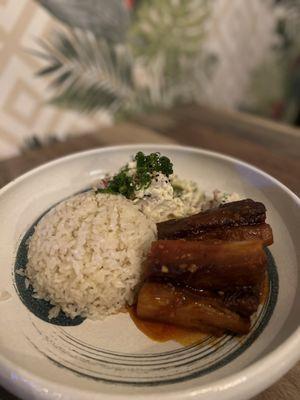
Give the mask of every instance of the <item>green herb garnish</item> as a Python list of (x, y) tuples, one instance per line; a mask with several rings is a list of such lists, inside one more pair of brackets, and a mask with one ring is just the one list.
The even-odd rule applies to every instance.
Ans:
[(132, 177), (128, 173), (128, 165), (121, 169), (119, 173), (113, 176), (113, 177), (109, 182), (107, 188), (98, 190), (97, 192), (102, 193), (121, 194), (130, 199), (134, 198), (135, 191), (147, 188), (150, 186), (154, 174), (160, 172), (169, 177), (173, 172), (173, 165), (169, 159), (169, 158), (160, 155), (160, 153), (152, 153), (146, 156), (143, 152), (139, 152), (134, 156), (134, 161), (136, 161), (136, 172)]
[(164, 156), (160, 156), (160, 153), (151, 153), (150, 155), (146, 155), (142, 152), (138, 152), (135, 156), (134, 160), (135, 160), (137, 164), (136, 179), (136, 190), (140, 190), (140, 189), (149, 187), (154, 173), (162, 173), (168, 177), (173, 173), (173, 165), (169, 159)]
[(133, 181), (132, 177), (128, 176), (127, 173), (127, 169), (123, 169), (109, 181), (108, 187), (104, 189), (98, 189), (98, 192), (105, 193), (118, 194), (118, 193), (128, 198), (132, 198), (135, 190)]

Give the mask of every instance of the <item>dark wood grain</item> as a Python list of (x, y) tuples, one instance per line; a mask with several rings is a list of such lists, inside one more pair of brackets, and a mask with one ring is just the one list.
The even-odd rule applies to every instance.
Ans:
[[(130, 123), (119, 125), (96, 132), (77, 137), (72, 137), (64, 142), (54, 143), (40, 149), (26, 151), (22, 155), (0, 162), (0, 187), (32, 168), (56, 158), (75, 152), (103, 146), (126, 143), (178, 143), (186, 145), (195, 146), (228, 154), (248, 162), (264, 170), (280, 180), (296, 193), (300, 194), (300, 131), (291, 127), (277, 124), (241, 113), (233, 112), (218, 111), (202, 107), (187, 106), (154, 114), (140, 116)], [(287, 375), (266, 391), (255, 397), (255, 400), (300, 400), (300, 362)], [(0, 400), (12, 400), (17, 398), (0, 388)]]
[(38, 149), (28, 150), (19, 156), (14, 157), (0, 162), (0, 188), (13, 179), (33, 168), (52, 160), (72, 153), (100, 147), (123, 144), (138, 143), (175, 143), (173, 139), (155, 132), (140, 125), (129, 123), (123, 123), (112, 127), (104, 128), (99, 132), (95, 133), (87, 133), (81, 136), (75, 137), (71, 137), (63, 142), (56, 142)]
[(262, 169), (281, 181), (296, 193), (300, 194), (300, 130), (260, 119), (236, 112), (227, 112), (214, 110), (202, 107), (190, 106), (181, 107), (171, 111), (166, 111), (159, 114), (137, 117), (136, 122), (144, 126), (151, 128), (167, 137), (174, 139), (181, 144), (195, 146), (224, 153), (241, 159)]

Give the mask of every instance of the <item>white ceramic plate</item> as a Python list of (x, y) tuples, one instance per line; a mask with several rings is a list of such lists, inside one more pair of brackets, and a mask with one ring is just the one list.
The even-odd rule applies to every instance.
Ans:
[[(24, 399), (68, 399), (72, 400), (115, 399), (220, 399), (248, 399), (275, 381), (299, 359), (300, 352), (299, 253), (299, 199), (288, 189), (270, 176), (251, 166), (235, 159), (211, 152), (178, 146), (135, 145), (106, 148), (75, 154), (47, 164), (28, 173), (12, 182), (0, 191), (0, 251), (1, 269), (0, 290), (7, 290), (12, 298), (0, 303), (0, 370), (1, 384)], [(75, 326), (61, 326), (48, 323), (37, 317), (30, 309), (36, 312), (36, 304), (29, 301), (24, 290), (24, 278), (14, 274), (14, 268), (25, 266), (26, 260), (26, 239), (32, 232), (31, 228), (37, 219), (54, 204), (75, 193), (84, 190), (107, 172), (114, 172), (139, 150), (147, 152), (159, 151), (171, 158), (179, 175), (194, 180), (208, 191), (218, 188), (225, 191), (240, 193), (242, 197), (250, 197), (265, 204), (268, 211), (268, 220), (273, 229), (275, 244), (270, 247), (269, 270), (271, 289), (265, 305), (261, 308), (249, 334), (241, 339), (228, 336), (221, 337), (217, 344), (210, 339), (184, 348), (175, 342), (158, 343), (149, 339), (137, 329), (127, 314), (118, 314), (100, 322), (84, 321)]]

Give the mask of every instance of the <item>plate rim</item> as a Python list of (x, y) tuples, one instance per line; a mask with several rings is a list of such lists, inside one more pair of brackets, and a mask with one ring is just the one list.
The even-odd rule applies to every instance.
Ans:
[(194, 152), (201, 154), (223, 159), (235, 163), (239, 164), (255, 171), (270, 179), (291, 195), (296, 202), (300, 205), (300, 198), (290, 189), (278, 179), (274, 177), (260, 168), (239, 158), (228, 155), (224, 153), (193, 146), (186, 146), (178, 144), (168, 144), (142, 143), (107, 146), (99, 147), (82, 151), (77, 151), (67, 155), (53, 159), (29, 170), (20, 175), (9, 182), (0, 189), (0, 195), (1, 195), (12, 186), (20, 182), (24, 179), (42, 170), (65, 161), (90, 154), (109, 152), (114, 150), (131, 149), (139, 147), (146, 149), (155, 147), (168, 150), (182, 150), (188, 152)]
[[(228, 396), (233, 400), (233, 395), (238, 395), (240, 399), (245, 397), (240, 397), (243, 393), (249, 396), (253, 396), (273, 383), (292, 367), (300, 357), (300, 326), (283, 343), (266, 356), (230, 376), (205, 384), (191, 390), (190, 388), (173, 390), (160, 395), (167, 400), (173, 400), (192, 399), (202, 395), (222, 394)], [(94, 154), (126, 150), (156, 148), (160, 151), (167, 150), (183, 151), (187, 153), (195, 153), (227, 161), (244, 167), (264, 177), (289, 195), (298, 206), (300, 206), (300, 198), (290, 189), (276, 178), (255, 166), (238, 158), (218, 152), (195, 147), (170, 144), (142, 143), (100, 147), (88, 150), (75, 152), (66, 156), (60, 157), (36, 167), (17, 177), (0, 189), (0, 197), (7, 191), (29, 177), (43, 170), (70, 160)], [(40, 396), (49, 399), (56, 399), (59, 390), (63, 398), (71, 393), (80, 399), (87, 395), (90, 400), (103, 398), (103, 393), (88, 390), (78, 389), (74, 390), (69, 386), (41, 378), (12, 362), (0, 353), (0, 375), (4, 380), (1, 384), (11, 392), (14, 388), (21, 390), (25, 396), (35, 393), (38, 397), (46, 388), (48, 393)], [(131, 393), (130, 397), (136, 399), (140, 397), (155, 400), (158, 394), (146, 393)], [(127, 394), (113, 394), (105, 393), (105, 398), (112, 400), (118, 400), (126, 398)], [(12, 387), (10, 376), (17, 372), (19, 376), (16, 384)], [(27, 380), (36, 382), (34, 389), (27, 384)], [(265, 371), (272, 366), (272, 374), (265, 375)]]

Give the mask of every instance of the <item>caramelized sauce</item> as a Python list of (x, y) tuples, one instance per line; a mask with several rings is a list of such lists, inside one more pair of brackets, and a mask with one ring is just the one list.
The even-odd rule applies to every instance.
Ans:
[(153, 340), (160, 342), (165, 342), (171, 340), (178, 342), (182, 345), (187, 346), (204, 340), (211, 335), (200, 332), (197, 330), (188, 329), (169, 324), (157, 322), (152, 322), (144, 320), (138, 318), (136, 314), (135, 307), (133, 306), (127, 308), (130, 316), (136, 327), (148, 337)]
[[(136, 312), (135, 306), (129, 307), (122, 309), (122, 313), (128, 311), (129, 314), (136, 327), (149, 338), (158, 342), (165, 342), (171, 340), (175, 341), (184, 346), (187, 346), (199, 342), (203, 341), (208, 338), (211, 334), (200, 332), (199, 330), (180, 327), (173, 325), (165, 323), (158, 322), (154, 322), (143, 320), (137, 317)], [(268, 273), (266, 273), (260, 289), (260, 299), (259, 301), (261, 305), (267, 300), (269, 293), (270, 286), (269, 285), (269, 280)], [(244, 340), (241, 336), (240, 340)], [(218, 339), (216, 336), (216, 340)]]

